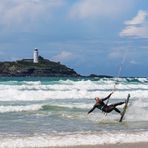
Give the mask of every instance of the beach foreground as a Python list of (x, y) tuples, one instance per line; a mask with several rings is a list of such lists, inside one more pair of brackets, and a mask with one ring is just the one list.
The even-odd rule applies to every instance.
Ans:
[[(92, 145), (78, 146), (72, 146), (58, 147), (51, 147), (54, 148), (147, 148), (148, 146), (148, 142), (142, 142), (138, 143), (131, 143), (117, 144), (112, 144), (98, 145)], [(51, 148), (50, 146), (49, 148)]]

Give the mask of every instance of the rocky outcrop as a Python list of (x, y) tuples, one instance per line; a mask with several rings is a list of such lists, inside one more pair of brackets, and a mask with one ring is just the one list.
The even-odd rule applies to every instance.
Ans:
[(59, 63), (61, 62), (55, 62), (47, 60), (49, 59), (44, 59), (44, 58), (40, 56), (39, 59), (39, 63), (33, 63), (32, 59), (25, 59), (12, 62), (0, 62), (0, 76), (41, 76), (62, 77), (76, 77), (80, 76), (80, 75), (76, 73), (73, 69), (69, 68), (62, 64)]

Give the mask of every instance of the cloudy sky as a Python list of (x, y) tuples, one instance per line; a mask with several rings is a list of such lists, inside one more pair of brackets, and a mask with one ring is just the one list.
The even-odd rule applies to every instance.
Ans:
[(32, 58), (32, 53), (34, 48), (38, 48), (41, 56), (54, 61), (59, 61), (83, 75), (87, 75), (92, 73), (97, 74), (102, 74), (118, 76), (119, 74), (123, 76), (148, 76), (148, 0), (0, 0), (0, 61), (13, 60), (25, 58)]

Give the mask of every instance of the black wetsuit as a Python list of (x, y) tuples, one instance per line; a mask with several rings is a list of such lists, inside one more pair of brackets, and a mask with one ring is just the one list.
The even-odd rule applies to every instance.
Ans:
[(109, 99), (112, 94), (113, 93), (109, 94), (106, 98), (102, 99), (101, 98), (101, 102), (95, 104), (92, 109), (88, 112), (88, 114), (92, 112), (95, 108), (97, 108), (101, 110), (106, 113), (108, 113), (114, 110), (119, 113), (121, 113), (119, 109), (116, 108), (116, 106), (121, 105), (126, 102), (121, 102), (109, 105), (107, 105), (103, 102), (108, 99)]

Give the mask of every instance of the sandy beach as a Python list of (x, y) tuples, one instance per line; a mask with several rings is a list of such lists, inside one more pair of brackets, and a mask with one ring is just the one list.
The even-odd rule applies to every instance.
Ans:
[[(58, 147), (51, 147), (54, 148), (147, 148), (148, 146), (148, 142), (142, 142), (138, 143), (131, 143), (117, 144), (112, 144), (98, 145), (92, 145), (78, 146), (72, 146)], [(50, 146), (49, 148), (51, 148)]]

